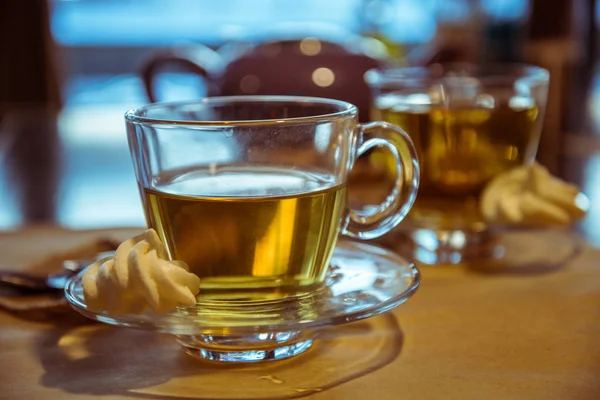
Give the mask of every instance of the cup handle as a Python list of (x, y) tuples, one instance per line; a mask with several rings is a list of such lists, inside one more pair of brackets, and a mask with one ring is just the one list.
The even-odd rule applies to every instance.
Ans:
[(385, 147), (391, 152), (396, 162), (396, 172), (393, 190), (383, 202), (373, 210), (361, 210), (347, 209), (341, 233), (350, 237), (365, 240), (373, 239), (381, 236), (388, 232), (400, 223), (408, 213), (415, 201), (420, 180), (420, 173), (417, 153), (413, 143), (407, 133), (395, 125), (384, 122), (374, 122), (366, 124), (359, 125), (360, 132), (357, 158), (376, 147)]

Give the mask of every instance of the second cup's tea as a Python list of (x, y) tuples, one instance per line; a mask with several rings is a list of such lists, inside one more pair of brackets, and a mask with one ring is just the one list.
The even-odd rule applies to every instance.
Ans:
[(197, 169), (157, 177), (155, 189), (144, 189), (148, 223), (155, 228), (166, 244), (171, 258), (185, 261), (193, 272), (201, 278), (201, 293), (246, 291), (257, 290), (275, 296), (301, 290), (313, 290), (323, 282), (340, 227), (340, 222), (346, 202), (346, 186), (334, 184), (334, 178), (326, 174), (273, 167), (231, 166), (214, 171)]
[(516, 97), (513, 101), (488, 107), (477, 105), (454, 105), (450, 106), (421, 104), (412, 102), (418, 96), (404, 96), (392, 94), (386, 96), (385, 101), (374, 113), (377, 119), (381, 118), (404, 128), (410, 135), (417, 149), (421, 163), (421, 184), (412, 214), (417, 217), (422, 213), (427, 217), (435, 213), (443, 219), (437, 224), (452, 224), (458, 214), (463, 219), (479, 220), (477, 203), (479, 195), (486, 184), (494, 177), (528, 159), (536, 147), (539, 134), (536, 129), (538, 110), (533, 101)]

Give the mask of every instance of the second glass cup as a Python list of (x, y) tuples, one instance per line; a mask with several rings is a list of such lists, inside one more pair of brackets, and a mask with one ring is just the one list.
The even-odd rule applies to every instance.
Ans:
[[(500, 174), (516, 166), (533, 163), (536, 155), (547, 98), (549, 79), (549, 72), (536, 66), (503, 64), (480, 66), (465, 64), (438, 64), (428, 67), (370, 70), (365, 77), (373, 96), (372, 118), (396, 124), (406, 130), (416, 146), (421, 166), (421, 183), (418, 197), (408, 219), (402, 225), (401, 231), (407, 234), (414, 247), (414, 257), (419, 261), (430, 264), (455, 263), (483, 256), (489, 250), (488, 241), (491, 227), (483, 221), (480, 211), (479, 197), (487, 183)], [(388, 170), (393, 171), (394, 167), (385, 154), (375, 154), (375, 162), (387, 163)]]

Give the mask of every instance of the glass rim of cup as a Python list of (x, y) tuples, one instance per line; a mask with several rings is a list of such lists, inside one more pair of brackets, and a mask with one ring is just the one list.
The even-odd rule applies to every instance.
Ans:
[(398, 85), (419, 85), (435, 83), (442, 78), (454, 77), (476, 78), (481, 81), (492, 80), (501, 75), (505, 78), (512, 77), (516, 79), (526, 78), (533, 83), (547, 83), (550, 78), (550, 72), (546, 69), (533, 64), (521, 63), (508, 63), (497, 62), (480, 64), (464, 62), (457, 62), (453, 63), (438, 63), (426, 66), (388, 67), (369, 69), (364, 76), (365, 81), (370, 87), (382, 89), (392, 88)]
[[(154, 103), (131, 109), (125, 113), (125, 118), (128, 123), (147, 125), (207, 126), (224, 126), (255, 125), (259, 126), (268, 125), (279, 125), (305, 123), (358, 115), (358, 108), (349, 102), (328, 98), (305, 96), (271, 95), (239, 95), (235, 96), (212, 96), (196, 99)], [(164, 118), (151, 117), (145, 116), (147, 112), (161, 108), (165, 109), (197, 105), (205, 105), (209, 107), (231, 103), (245, 104), (250, 103), (262, 103), (288, 103), (292, 105), (326, 105), (337, 107), (337, 111), (326, 113), (294, 117), (235, 120), (204, 120)]]

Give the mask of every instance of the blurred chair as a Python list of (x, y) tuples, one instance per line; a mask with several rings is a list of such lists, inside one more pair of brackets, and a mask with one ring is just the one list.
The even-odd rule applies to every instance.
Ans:
[(47, 0), (10, 1), (0, 1), (0, 69), (0, 115), (9, 108), (20, 108), (24, 106), (28, 107), (59, 108), (61, 104), (58, 77), (55, 61), (55, 48), (50, 31), (49, 5)]
[(207, 95), (296, 95), (334, 98), (347, 101), (358, 106), (360, 114), (359, 119), (366, 122), (369, 118), (370, 102), (369, 89), (364, 81), (363, 76), (368, 69), (385, 66), (385, 57), (369, 56), (360, 50), (360, 43), (343, 44), (312, 38), (304, 38), (269, 42), (247, 47), (228, 58), (204, 46), (198, 46), (191, 52), (173, 52), (157, 54), (142, 66), (141, 73), (148, 98), (153, 102), (160, 101), (157, 91), (157, 82), (161, 74), (167, 71), (174, 66), (201, 76), (205, 79)]
[(59, 141), (56, 125), (56, 113), (61, 107), (60, 85), (55, 61), (55, 48), (50, 31), (49, 0), (30, 0), (24, 1), (2, 0), (0, 6), (0, 145), (0, 168), (5, 170), (11, 185), (11, 195), (18, 199), (22, 220), (29, 222), (46, 222), (54, 219), (59, 168)]

